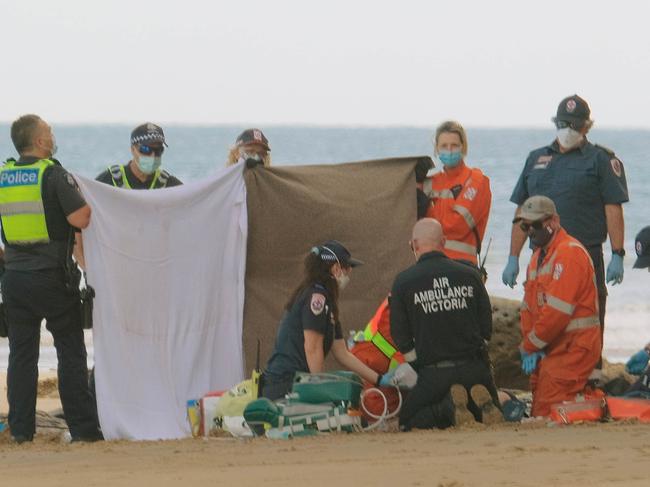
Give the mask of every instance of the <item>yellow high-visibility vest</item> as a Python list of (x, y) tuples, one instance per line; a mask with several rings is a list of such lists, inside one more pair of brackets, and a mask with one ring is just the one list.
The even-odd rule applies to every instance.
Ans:
[[(125, 165), (113, 165), (108, 168), (114, 186), (126, 189), (132, 189), (125, 172)], [(165, 188), (167, 185), (168, 179), (170, 175), (165, 170), (158, 168), (154, 173), (153, 179), (148, 189), (156, 189)]]
[(55, 164), (51, 160), (43, 159), (28, 165), (17, 165), (15, 161), (10, 160), (0, 168), (0, 216), (5, 237), (8, 243), (19, 245), (50, 242), (50, 237), (48, 232), (42, 195), (42, 180), (45, 170)]

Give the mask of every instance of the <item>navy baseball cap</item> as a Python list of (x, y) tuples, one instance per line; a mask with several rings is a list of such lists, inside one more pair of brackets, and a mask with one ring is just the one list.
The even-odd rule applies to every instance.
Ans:
[(147, 122), (136, 127), (131, 134), (131, 145), (143, 144), (160, 143), (167, 146), (164, 134), (163, 129), (159, 126), (150, 122)]
[(637, 256), (637, 258), (633, 266), (635, 268), (645, 268), (650, 267), (650, 226), (645, 226), (637, 235), (635, 241), (635, 249)]
[(365, 264), (361, 261), (352, 257), (350, 253), (343, 244), (335, 240), (329, 240), (316, 247), (312, 248), (311, 252), (321, 257), (321, 260), (326, 261), (336, 262), (345, 267), (354, 267)]
[(260, 129), (255, 128), (251, 128), (246, 130), (239, 135), (236, 140), (236, 146), (256, 143), (264, 146), (267, 151), (271, 150), (269, 146), (268, 140)]
[(572, 124), (578, 127), (583, 127), (590, 119), (591, 112), (588, 103), (582, 98), (576, 94), (563, 99), (558, 106), (556, 116), (552, 118), (552, 122), (563, 121)]

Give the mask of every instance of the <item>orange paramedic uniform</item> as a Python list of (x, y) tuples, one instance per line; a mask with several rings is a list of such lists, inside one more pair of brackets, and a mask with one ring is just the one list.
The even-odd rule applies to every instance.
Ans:
[(527, 279), (524, 285), (525, 293), (521, 314), (522, 348), (529, 353), (543, 350), (546, 354), (531, 377), (531, 388), (533, 395), (532, 415), (537, 416), (549, 416), (552, 404), (574, 399), (576, 395), (584, 390), (587, 380), (599, 359), (602, 345), (598, 307), (598, 297), (593, 264), (585, 248), (563, 229), (559, 229), (539, 263), (541, 249), (535, 249), (527, 270)]
[(431, 204), (425, 216), (439, 220), (447, 240), (445, 245), (444, 252), (450, 259), (463, 259), (478, 265), (477, 254), (486, 229), (491, 203), (491, 193), (489, 179), (479, 169), (467, 167), (462, 160), (457, 167), (445, 169), (424, 180), (423, 189), (424, 193), (431, 199)]

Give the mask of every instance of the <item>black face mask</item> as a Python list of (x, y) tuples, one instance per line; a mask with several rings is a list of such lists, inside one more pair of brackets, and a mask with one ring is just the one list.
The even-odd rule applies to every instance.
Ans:
[(549, 243), (555, 232), (550, 226), (542, 226), (541, 228), (537, 229), (533, 227), (531, 232), (529, 234), (532, 244), (536, 247), (544, 247)]

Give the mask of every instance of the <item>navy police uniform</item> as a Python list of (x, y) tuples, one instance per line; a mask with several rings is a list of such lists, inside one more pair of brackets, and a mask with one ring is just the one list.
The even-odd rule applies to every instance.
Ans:
[(304, 348), (304, 330), (312, 330), (324, 335), (323, 348), (324, 355), (328, 355), (334, 340), (343, 338), (341, 326), (334, 316), (331, 300), (325, 287), (316, 283), (303, 291), (284, 315), (280, 324), (275, 343), (273, 352), (267, 364), (264, 374), (262, 396), (272, 400), (282, 399), (291, 390), (295, 372), (310, 372)]
[[(391, 335), (399, 350), (405, 355), (415, 349), (417, 358), (413, 366), (418, 372), (417, 384), (404, 401), (399, 420), (401, 429), (440, 427), (444, 428), (453, 425), (453, 411), (448, 389), (454, 384), (463, 384), (468, 390), (475, 384), (485, 384), (497, 405), (497, 395), (489, 363), (485, 358), (484, 351), (492, 332), (492, 312), (488, 294), (476, 269), (448, 258), (441, 252), (433, 251), (421, 255), (416, 264), (398, 275), (393, 284), (390, 301)], [(470, 398), (469, 409), (480, 420), (480, 411)]]
[[(64, 264), (73, 241), (71, 235), (74, 230), (65, 217), (87, 204), (79, 192), (73, 177), (56, 163), (44, 170), (41, 191), (49, 243), (22, 245), (8, 244), (3, 230), (2, 239), (5, 244), (6, 271), (2, 278), (2, 290), (3, 304), (8, 327), (9, 349), (7, 388), (9, 407), (9, 423), (12, 435), (19, 441), (30, 441), (35, 433), (35, 418), (41, 321), (45, 318), (47, 329), (52, 333), (57, 351), (59, 390), (66, 421), (73, 439), (95, 440), (101, 438), (94, 404), (88, 388), (86, 354), (80, 311), (79, 289), (67, 291)], [(23, 157), (16, 163), (16, 167), (33, 164), (39, 160), (34, 157)]]
[(562, 225), (569, 234), (579, 240), (589, 252), (595, 268), (599, 298), (599, 308), (601, 325), (603, 327), (607, 292), (606, 288), (602, 246), (607, 237), (607, 225), (604, 205), (609, 204), (622, 204), (629, 200), (624, 166), (611, 150), (585, 140), (581, 145), (565, 153), (561, 153), (556, 139), (552, 144), (531, 152), (510, 199), (514, 204), (521, 205), (530, 196), (541, 195), (549, 197), (555, 203)]

